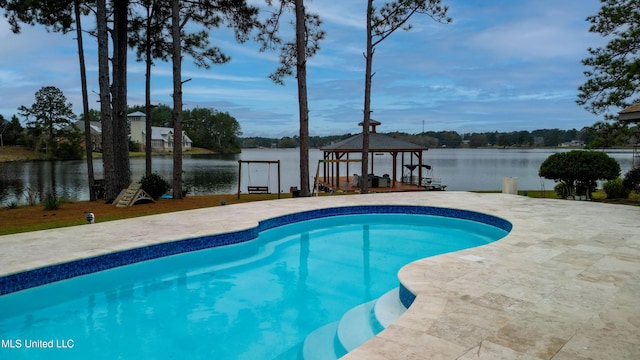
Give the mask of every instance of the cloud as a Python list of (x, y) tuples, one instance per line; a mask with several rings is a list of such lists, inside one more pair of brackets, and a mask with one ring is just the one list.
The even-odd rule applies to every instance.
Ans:
[(364, 30), (366, 27), (366, 2), (360, 1), (346, 0), (348, 1), (336, 1), (331, 3), (331, 7), (321, 1), (312, 1), (307, 4), (309, 13), (314, 13), (318, 14), (323, 22), (342, 27), (347, 28)]
[[(585, 80), (580, 60), (588, 55), (586, 48), (602, 44), (602, 39), (588, 32), (587, 16), (598, 12), (599, 0), (564, 0), (482, 1), (446, 0), (453, 20), (451, 24), (439, 24), (424, 15), (412, 18), (413, 29), (409, 32), (399, 31), (379, 45), (374, 56), (372, 106), (374, 118), (382, 122), (381, 131), (420, 132), (424, 120), (427, 130), (496, 131), (531, 129), (547, 127), (578, 128), (590, 125), (598, 119), (576, 105), (577, 87)], [(183, 62), (183, 79), (193, 79), (184, 85), (185, 108), (209, 107), (228, 112), (239, 120), (245, 135), (295, 135), (298, 130), (298, 114), (296, 77), (285, 78), (285, 86), (275, 85), (267, 76), (278, 67), (278, 51), (259, 52), (259, 45), (252, 42), (237, 44), (228, 28), (211, 29), (211, 42), (232, 57), (232, 61), (206, 70), (196, 68), (187, 56)], [(358, 131), (357, 123), (362, 120), (364, 90), (365, 2), (358, 0), (326, 2), (316, 0), (308, 3), (308, 11), (320, 14), (326, 34), (319, 53), (308, 61), (307, 70), (311, 133), (325, 135)], [(4, 17), (0, 22), (0, 113), (6, 118), (16, 113), (17, 106), (33, 104), (33, 95), (41, 86), (58, 86), (73, 104), (76, 112), (81, 113), (78, 62), (73, 35), (49, 34), (41, 27), (24, 26), (22, 35), (14, 35), (10, 31)], [(172, 63), (157, 61), (153, 69), (152, 103), (172, 104)], [(128, 74), (129, 105), (144, 104), (144, 64), (135, 61), (135, 55), (130, 53)], [(91, 106), (97, 109), (97, 68), (95, 39), (85, 37)], [(251, 0), (252, 4), (263, 6), (265, 0)], [(293, 34), (289, 24), (285, 24), (289, 35)]]

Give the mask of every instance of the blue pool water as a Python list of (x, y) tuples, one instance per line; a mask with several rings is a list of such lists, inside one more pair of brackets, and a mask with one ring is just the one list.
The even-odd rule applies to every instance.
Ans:
[(326, 217), (280, 226), (260, 232), (258, 238), (238, 244), (186, 253), (133, 264), (11, 293), (0, 297), (0, 359), (65, 358), (118, 359), (143, 358), (184, 359), (297, 359), (306, 335), (326, 324), (336, 321), (350, 308), (376, 298), (398, 285), (397, 272), (403, 265), (421, 258), (486, 244), (507, 235), (507, 230), (475, 221), (439, 216), (397, 214), (361, 214)]

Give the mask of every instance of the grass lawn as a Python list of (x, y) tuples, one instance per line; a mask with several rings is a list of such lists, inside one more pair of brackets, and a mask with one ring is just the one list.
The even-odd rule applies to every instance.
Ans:
[[(96, 222), (102, 222), (184, 210), (220, 206), (223, 202), (228, 205), (245, 202), (277, 199), (277, 194), (242, 194), (239, 200), (236, 194), (188, 196), (181, 200), (161, 199), (154, 203), (139, 204), (129, 207), (119, 207), (99, 201), (92, 202), (88, 201), (71, 202), (63, 203), (58, 210), (44, 210), (43, 205), (23, 206), (15, 208), (0, 208), (0, 235), (4, 235), (25, 232), (86, 224), (86, 214), (90, 212), (95, 214)], [(593, 194), (593, 201), (626, 205), (640, 206), (640, 194), (634, 192), (627, 200), (608, 200), (602, 190)], [(526, 191), (528, 197), (558, 199), (553, 191)], [(501, 191), (477, 191), (481, 193), (498, 193)], [(284, 198), (289, 197), (289, 194), (280, 194)], [(524, 195), (525, 191), (519, 191), (519, 195)], [(330, 196), (341, 196), (335, 194)]]
[(0, 149), (0, 162), (23, 161), (42, 160), (46, 157), (41, 153), (37, 153), (31, 149), (19, 146), (2, 146)]
[[(15, 208), (0, 208), (0, 235), (3, 235), (62, 227), (87, 224), (86, 213), (94, 213), (97, 222), (102, 222), (149, 215), (208, 207), (220, 206), (223, 201), (227, 204), (231, 204), (250, 201), (277, 199), (277, 194), (243, 194), (238, 200), (236, 194), (228, 194), (225, 195), (188, 196), (181, 200), (165, 199), (160, 199), (155, 203), (138, 204), (128, 207), (117, 207), (112, 204), (107, 204), (102, 201), (84, 201), (63, 203), (58, 210), (44, 210), (43, 205), (23, 206)], [(282, 194), (284, 198), (290, 194)]]

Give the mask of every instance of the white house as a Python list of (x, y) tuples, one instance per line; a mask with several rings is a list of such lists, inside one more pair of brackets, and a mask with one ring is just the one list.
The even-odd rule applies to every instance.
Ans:
[[(163, 127), (157, 127), (153, 126), (151, 134), (151, 143), (152, 151), (157, 152), (172, 152), (174, 140), (173, 128)], [(146, 116), (144, 112), (137, 111), (127, 115), (130, 128), (130, 140), (140, 144), (142, 149), (144, 150), (146, 142)], [(182, 133), (182, 151), (192, 150), (192, 141), (184, 131)]]

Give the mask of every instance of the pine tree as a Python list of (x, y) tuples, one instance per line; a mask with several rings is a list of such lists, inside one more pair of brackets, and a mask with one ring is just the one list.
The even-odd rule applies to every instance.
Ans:
[(589, 48), (590, 57), (582, 60), (583, 65), (590, 67), (584, 73), (588, 79), (579, 89), (580, 93), (576, 102), (594, 114), (605, 114), (606, 118), (613, 119), (616, 114), (606, 114), (612, 106), (616, 112), (640, 100), (638, 96), (640, 84), (640, 0), (601, 0), (602, 6), (598, 14), (586, 19), (592, 24), (589, 31), (600, 35), (608, 39), (608, 43), (604, 47)]

